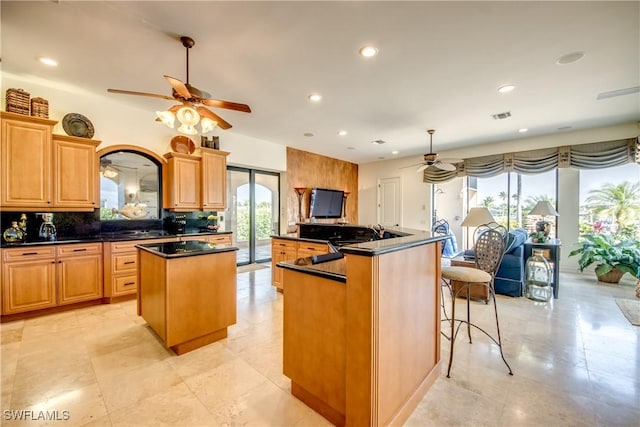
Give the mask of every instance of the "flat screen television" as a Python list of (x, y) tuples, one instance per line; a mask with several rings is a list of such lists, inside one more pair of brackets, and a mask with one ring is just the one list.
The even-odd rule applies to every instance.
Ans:
[(342, 215), (342, 210), (344, 195), (344, 191), (318, 188), (313, 188), (311, 192), (310, 205), (310, 217), (317, 218), (340, 218)]

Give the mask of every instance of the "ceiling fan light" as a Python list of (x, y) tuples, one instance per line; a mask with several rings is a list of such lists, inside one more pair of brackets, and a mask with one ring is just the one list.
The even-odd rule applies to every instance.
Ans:
[(201, 120), (201, 130), (203, 134), (207, 133), (213, 130), (217, 125), (217, 121), (215, 121), (207, 117), (203, 117)]
[(198, 132), (196, 128), (192, 125), (182, 124), (177, 130), (182, 133), (190, 135), (197, 135)]
[(102, 171), (102, 175), (106, 178), (114, 178), (118, 175), (118, 171), (114, 168), (110, 166), (106, 166), (108, 167), (105, 167), (103, 173)]
[(197, 111), (193, 108), (185, 105), (186, 106), (180, 107), (176, 113), (177, 118), (181, 124), (186, 126), (191, 127), (195, 126), (200, 120), (200, 116)]
[(156, 111), (156, 114), (158, 118), (159, 118), (161, 122), (170, 128), (174, 129), (175, 115), (173, 112), (166, 110), (168, 111)]

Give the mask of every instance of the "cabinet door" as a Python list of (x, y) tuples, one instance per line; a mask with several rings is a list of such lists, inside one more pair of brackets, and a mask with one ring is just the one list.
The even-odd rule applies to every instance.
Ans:
[(223, 152), (217, 152), (214, 150), (202, 150), (202, 157), (201, 161), (202, 171), (201, 179), (202, 197), (202, 210), (222, 210), (226, 208), (226, 157), (227, 153)]
[(272, 239), (272, 284), (279, 290), (283, 290), (283, 270), (276, 265), (278, 262), (296, 259), (297, 255), (296, 247), (297, 243), (293, 241), (289, 241), (278, 239)]
[(101, 255), (88, 255), (86, 256), (81, 256), (65, 258), (58, 261), (58, 280), (60, 292), (59, 299), (59, 304), (62, 305), (97, 299), (102, 297), (102, 259)]
[(1, 154), (2, 180), (1, 203), (2, 207), (41, 208), (51, 207), (52, 197), (52, 186), (50, 181), (51, 171), (51, 125), (2, 118), (2, 131)]
[(3, 268), (3, 277), (2, 313), (6, 315), (42, 309), (56, 306), (56, 290), (55, 263), (54, 259), (43, 260), (39, 259), (26, 262), (5, 262)]
[(90, 141), (77, 141), (81, 138), (64, 137), (55, 135), (53, 139), (53, 174), (55, 181), (53, 192), (54, 196), (53, 206), (81, 210), (92, 210), (97, 206), (98, 168), (95, 149), (96, 142)]
[(222, 235), (208, 235), (204, 237), (205, 242), (231, 245), (232, 243), (232, 239), (230, 234), (226, 234)]
[(166, 208), (176, 211), (188, 211), (199, 210), (201, 205), (200, 172), (200, 159), (171, 157), (168, 162), (168, 176), (169, 204)]

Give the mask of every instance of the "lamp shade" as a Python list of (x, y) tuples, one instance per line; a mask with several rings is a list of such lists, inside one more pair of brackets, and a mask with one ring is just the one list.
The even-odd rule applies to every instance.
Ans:
[(542, 200), (537, 202), (533, 209), (530, 211), (528, 215), (551, 216), (559, 216), (559, 214), (550, 203), (550, 202), (546, 200)]
[(487, 207), (474, 207), (470, 209), (467, 215), (462, 222), (460, 226), (467, 227), (477, 227), (481, 225), (496, 222)]

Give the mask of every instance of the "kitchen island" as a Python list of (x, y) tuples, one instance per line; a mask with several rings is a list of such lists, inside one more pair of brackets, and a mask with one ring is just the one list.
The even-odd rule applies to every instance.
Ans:
[(277, 268), (283, 269), (284, 323), (283, 356), (283, 373), (291, 379), (291, 393), (336, 425), (362, 426), (397, 425), (403, 424), (438, 376), (440, 367), (440, 258), (442, 237), (426, 232), (404, 229), (399, 237), (347, 245), (340, 248), (345, 257), (317, 263), (332, 257), (322, 255), (280, 262)]
[(175, 242), (137, 245), (138, 253), (138, 292), (137, 307), (138, 313), (162, 340), (167, 348), (170, 348), (179, 355), (226, 337), (227, 327), (236, 323), (236, 247), (199, 241)]

